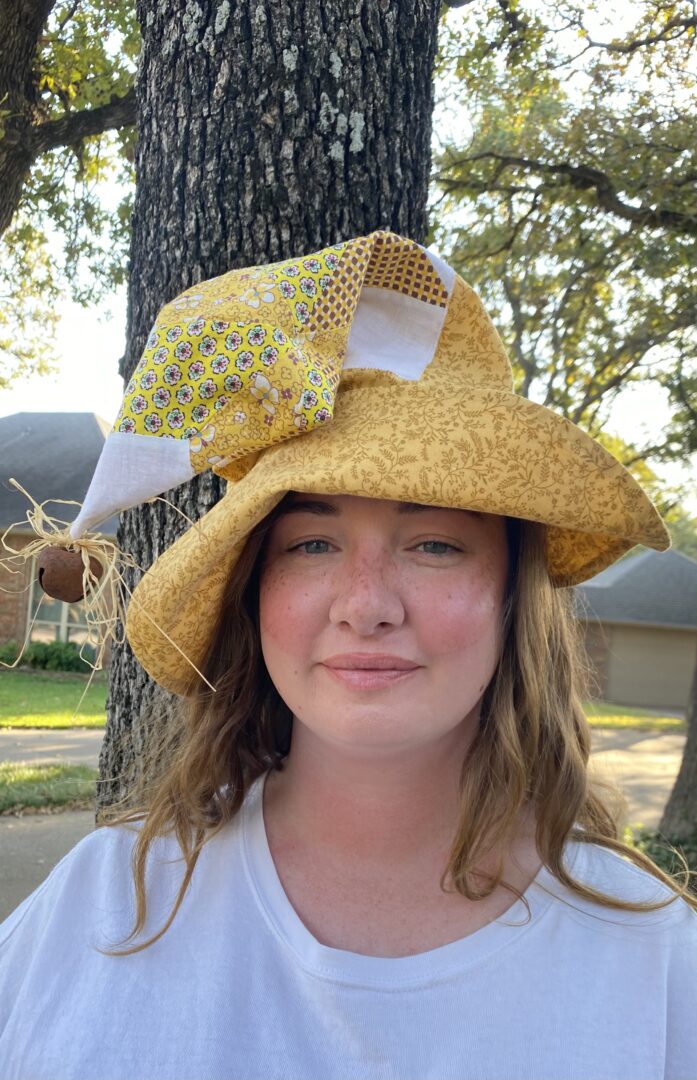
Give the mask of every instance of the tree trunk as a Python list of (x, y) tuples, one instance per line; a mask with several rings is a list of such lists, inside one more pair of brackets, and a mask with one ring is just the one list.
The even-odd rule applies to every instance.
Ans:
[(23, 183), (34, 156), (31, 144), (32, 126), (42, 119), (42, 108), (32, 70), (37, 44), (45, 23), (56, 0), (37, 0), (30, 4), (3, 4), (0, 8), (0, 39), (2, 43), (2, 64), (0, 68), (0, 236), (7, 228), (18, 205)]
[(688, 733), (680, 769), (672, 792), (664, 811), (658, 830), (667, 838), (673, 842), (680, 840), (684, 841), (697, 836), (697, 663), (696, 661), (687, 711)]
[[(190, 285), (236, 267), (280, 260), (385, 227), (422, 242), (426, 236), (434, 68), (440, 7), (438, 0), (296, 0), (291, 6), (275, 0), (141, 0), (137, 8), (144, 41), (137, 82), (138, 121), (137, 182), (133, 222), (127, 339), (122, 375), (130, 376), (160, 306)], [(172, 700), (151, 683), (126, 646), (113, 652), (107, 730), (101, 760), (100, 808), (119, 795), (118, 776), (149, 737), (155, 712), (163, 705), (166, 714)], [(187, 524), (173, 510), (158, 503), (123, 514), (118, 541), (145, 569)], [(220, 480), (208, 474), (166, 496), (194, 520), (222, 495)]]

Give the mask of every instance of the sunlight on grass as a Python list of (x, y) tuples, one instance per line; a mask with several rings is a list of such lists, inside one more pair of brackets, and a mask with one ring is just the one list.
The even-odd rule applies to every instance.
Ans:
[(94, 677), (80, 705), (80, 699), (87, 686), (87, 681), (83, 676), (43, 672), (1, 671), (0, 676), (0, 728), (61, 728), (82, 727), (99, 728), (104, 727), (106, 720), (105, 706), (107, 690), (104, 674)]
[(671, 732), (686, 733), (686, 723), (680, 716), (669, 716), (661, 712), (611, 704), (600, 701), (587, 701), (583, 703), (584, 711), (591, 727), (600, 728), (646, 730), (661, 732)]
[(25, 807), (76, 806), (90, 807), (94, 804), (95, 784), (98, 774), (96, 769), (82, 765), (49, 764), (39, 765), (11, 762), (0, 762), (0, 814)]

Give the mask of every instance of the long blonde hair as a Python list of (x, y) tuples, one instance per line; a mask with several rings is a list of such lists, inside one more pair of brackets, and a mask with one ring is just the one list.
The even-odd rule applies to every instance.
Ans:
[[(646, 855), (622, 840), (619, 819), (622, 796), (606, 781), (600, 787), (589, 778), (590, 730), (580, 702), (584, 667), (573, 614), (571, 590), (553, 588), (545, 565), (545, 526), (508, 518), (509, 578), (502, 619), (502, 647), (498, 665), (481, 703), (480, 724), (461, 771), (461, 816), (441, 884), (471, 900), (486, 898), (501, 884), (521, 899), (521, 894), (503, 880), (502, 859), (493, 875), (476, 871), (488, 853), (505, 850), (525, 805), (535, 807), (537, 850), (544, 865), (564, 885), (579, 896), (608, 907), (628, 911), (653, 911), (681, 897), (697, 911), (697, 898), (690, 892), (687, 866), (679, 879), (666, 873)], [(236, 816), (252, 783), (269, 770), (281, 768), (290, 746), (292, 716), (269, 677), (261, 652), (258, 618), (258, 586), (266, 535), (283, 508), (283, 501), (253, 531), (229, 579), (203, 672), (218, 691), (214, 694), (200, 681), (136, 764), (125, 795), (100, 813), (99, 825), (112, 826), (140, 822), (132, 863), (136, 902), (135, 924), (122, 946), (134, 940), (145, 927), (147, 908), (145, 873), (149, 850), (157, 838), (174, 833), (182, 850), (186, 869), (173, 907), (162, 929), (138, 945), (103, 952), (116, 957), (147, 949), (168, 930), (181, 905), (202, 847)], [(568, 839), (599, 844), (631, 860), (670, 888), (671, 896), (657, 903), (634, 903), (599, 892), (572, 877), (562, 862), (564, 847)]]

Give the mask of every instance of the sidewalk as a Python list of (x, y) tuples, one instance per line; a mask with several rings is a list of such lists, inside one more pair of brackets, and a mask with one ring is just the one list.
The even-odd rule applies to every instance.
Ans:
[[(620, 785), (629, 799), (629, 824), (651, 828), (657, 825), (679, 769), (686, 736), (674, 733), (662, 734), (630, 730), (593, 730), (592, 770), (608, 777)], [(0, 922), (42, 882), (57, 862), (84, 836), (94, 828), (94, 814), (90, 811), (69, 811), (52, 815), (0, 816)], [(104, 731), (85, 729), (23, 731), (16, 729), (11, 731), (0, 730), (0, 760), (45, 762), (61, 760), (96, 765)]]

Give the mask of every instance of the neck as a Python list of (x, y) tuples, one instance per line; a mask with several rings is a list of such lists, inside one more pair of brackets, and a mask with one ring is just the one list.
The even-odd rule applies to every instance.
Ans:
[(473, 728), (459, 730), (438, 742), (397, 752), (383, 752), (350, 750), (323, 742), (296, 720), (290, 753), (282, 771), (269, 775), (265, 796), (265, 815), (268, 830), (285, 843), (306, 846), (318, 853), (368, 862), (384, 860), (410, 862), (438, 850), (446, 858), (455, 832), (459, 813), (459, 780), (462, 763), (474, 733)]

